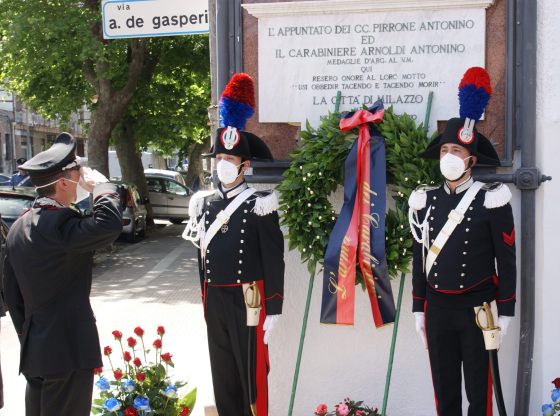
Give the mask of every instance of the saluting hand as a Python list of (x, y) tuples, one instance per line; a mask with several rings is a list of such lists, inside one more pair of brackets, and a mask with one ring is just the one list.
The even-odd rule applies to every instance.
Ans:
[(82, 166), (80, 169), (80, 179), (79, 184), (86, 190), (91, 193), (96, 185), (100, 183), (104, 183), (109, 181), (105, 176), (96, 170), (92, 170), (91, 168)]

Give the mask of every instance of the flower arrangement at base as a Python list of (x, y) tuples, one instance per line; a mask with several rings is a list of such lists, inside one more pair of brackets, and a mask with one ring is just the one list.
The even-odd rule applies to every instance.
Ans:
[(190, 415), (195, 404), (196, 398), (196, 388), (181, 396), (178, 390), (187, 384), (180, 381), (172, 382), (168, 374), (169, 367), (174, 367), (171, 353), (162, 353), (164, 331), (164, 326), (157, 326), (157, 338), (152, 342), (153, 349), (146, 349), (144, 342), (144, 331), (140, 326), (134, 329), (135, 337), (128, 337), (126, 342), (130, 350), (125, 350), (123, 343), (123, 334), (116, 330), (111, 333), (118, 342), (122, 356), (122, 366), (118, 368), (110, 357), (114, 355), (111, 346), (105, 346), (103, 353), (109, 362), (112, 376), (112, 380), (104, 376), (102, 368), (95, 369), (95, 374), (99, 376), (94, 385), (100, 390), (99, 397), (93, 401), (92, 410), (93, 415), (142, 416), (162, 415), (167, 416), (186, 416)]
[(551, 392), (551, 397), (552, 403), (542, 405), (542, 412), (543, 416), (555, 416), (560, 415), (560, 377), (559, 377), (552, 381), (552, 383), (555, 387)]
[(364, 405), (362, 401), (353, 401), (349, 398), (345, 398), (344, 401), (334, 406), (334, 410), (329, 412), (328, 408), (326, 404), (322, 404), (318, 405), (313, 415), (320, 416), (378, 416), (382, 415), (379, 413), (377, 408), (371, 408)]

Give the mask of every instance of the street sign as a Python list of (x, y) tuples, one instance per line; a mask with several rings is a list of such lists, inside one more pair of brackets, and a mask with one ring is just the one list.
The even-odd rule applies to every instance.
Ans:
[(209, 33), (208, 0), (102, 0), (103, 35), (105, 39), (144, 37), (167, 36)]

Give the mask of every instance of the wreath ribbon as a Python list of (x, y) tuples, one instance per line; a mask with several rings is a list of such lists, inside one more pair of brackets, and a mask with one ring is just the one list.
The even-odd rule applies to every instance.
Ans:
[[(340, 121), (339, 127), (343, 131), (359, 128), (358, 138), (353, 144), (345, 161), (344, 202), (340, 213), (330, 236), (324, 259), (324, 271), (321, 316), (321, 323), (345, 325), (352, 325), (354, 321), (356, 266), (357, 259), (367, 290), (375, 326), (378, 327), (394, 321), (395, 307), (387, 267), (385, 252), (386, 163), (384, 139), (370, 123), (378, 123), (383, 120), (384, 110), (382, 102), (378, 101), (369, 109), (350, 113)], [(332, 287), (345, 289), (332, 292)]]

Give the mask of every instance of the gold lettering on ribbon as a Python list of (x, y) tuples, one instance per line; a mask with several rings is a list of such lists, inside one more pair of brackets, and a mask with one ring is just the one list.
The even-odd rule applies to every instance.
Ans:
[(361, 190), (362, 188), (362, 207), (366, 213), (362, 213), (360, 224), (360, 238), (361, 268), (366, 287), (371, 296), (375, 296), (375, 291), (374, 278), (370, 261), (374, 258), (371, 254), (371, 247), (370, 243), (371, 231), (371, 225), (375, 228), (379, 228), (379, 214), (375, 213), (371, 216), (369, 212), (370, 202), (370, 195), (378, 196), (376, 192), (371, 190), (369, 183), (363, 180)]
[(343, 300), (345, 300), (347, 296), (346, 289), (343, 285), (338, 285), (336, 281), (336, 277), (334, 273), (330, 271), (329, 284), (328, 289), (330, 293), (334, 295), (338, 293), (336, 292), (341, 292), (341, 296)]
[(367, 181), (363, 181), (362, 185), (364, 202), (367, 202), (369, 205), (369, 198), (368, 194), (373, 194), (371, 195), (377, 196), (378, 195), (376, 191), (372, 190), (371, 191), (370, 185)]
[(373, 264), (375, 266), (380, 264), (380, 261), (374, 256), (369, 253), (368, 254), (369, 259)]
[[(369, 220), (375, 229), (379, 228), (379, 224), (380, 216), (378, 213), (375, 213), (371, 214), (367, 214), (365, 215)], [(369, 224), (368, 225), (369, 227)]]
[(345, 235), (341, 248), (339, 266), (339, 279), (345, 279), (348, 275), (348, 268), (350, 245), (352, 242), (351, 238)]

